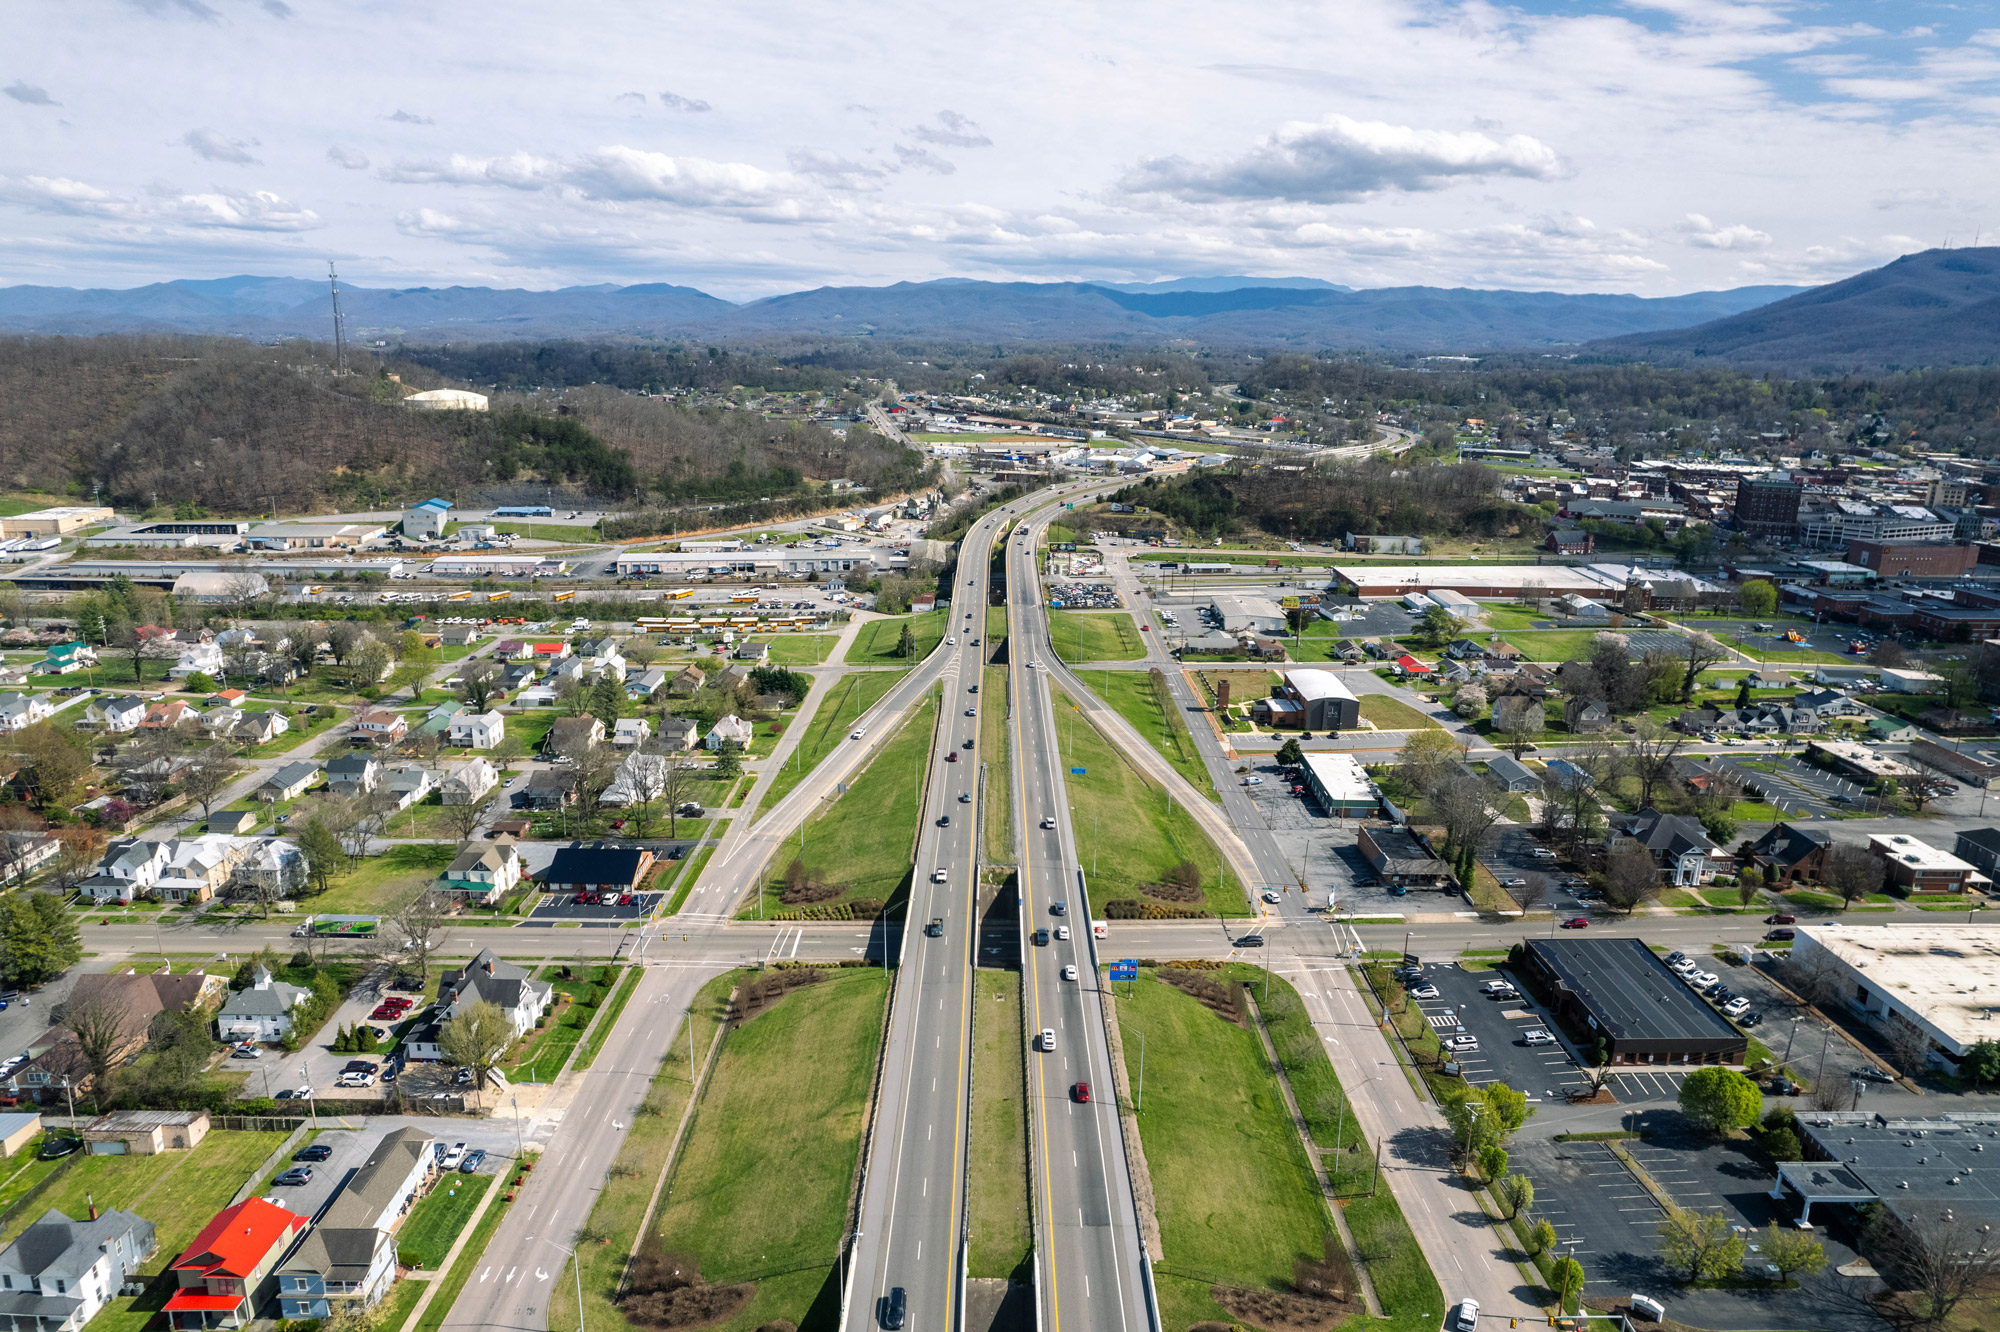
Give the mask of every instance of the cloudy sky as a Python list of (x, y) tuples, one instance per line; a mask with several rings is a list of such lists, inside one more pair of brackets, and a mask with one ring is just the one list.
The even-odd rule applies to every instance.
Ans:
[(325, 0), (16, 0), (0, 56), (0, 282), (106, 287), (243, 273), (317, 276), (331, 257), (357, 285), (682, 283), (737, 300), (807, 286), (940, 278), (1146, 280), (1196, 274), (1303, 275), (1359, 286), (1425, 284), (1661, 294), (1771, 282), (1818, 282), (2000, 225), (1992, 150), (2000, 113), (2000, 5), (1922, 0), (1319, 0), (826, 4)]

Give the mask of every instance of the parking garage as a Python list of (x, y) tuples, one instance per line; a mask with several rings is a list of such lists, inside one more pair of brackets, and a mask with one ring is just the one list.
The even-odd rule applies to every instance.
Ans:
[(1685, 986), (1641, 940), (1627, 938), (1529, 940), (1524, 947), (1526, 976), (1546, 997), (1552, 1012), (1585, 1052), (1601, 1043), (1611, 1064), (1742, 1064), (1748, 1038)]

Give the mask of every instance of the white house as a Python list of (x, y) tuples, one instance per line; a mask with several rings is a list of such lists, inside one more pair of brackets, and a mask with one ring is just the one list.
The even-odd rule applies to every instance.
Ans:
[(272, 1042), (280, 1041), (289, 1033), (296, 1011), (310, 1000), (310, 990), (275, 980), (266, 968), (260, 965), (254, 969), (251, 986), (228, 995), (217, 1014), (217, 1030), (224, 1040)]
[(124, 733), (136, 730), (146, 714), (148, 704), (139, 696), (127, 694), (114, 697), (100, 697), (93, 700), (84, 710), (84, 724), (111, 733)]
[(127, 903), (148, 890), (159, 880), (169, 861), (170, 853), (166, 842), (131, 839), (112, 843), (90, 877), (78, 886), (80, 895), (100, 903), (113, 901)]
[(497, 770), (485, 759), (476, 757), (449, 767), (441, 787), (441, 800), (444, 805), (467, 805), (477, 803), (498, 784)]
[(752, 726), (732, 713), (719, 718), (702, 743), (710, 750), (719, 750), (724, 743), (732, 742), (747, 750), (755, 734)]
[(202, 673), (218, 679), (223, 674), (224, 661), (221, 646), (214, 641), (198, 642), (184, 644), (179, 660), (168, 672), (169, 679), (181, 680), (194, 673)]
[(615, 746), (630, 748), (638, 746), (651, 736), (651, 726), (649, 721), (641, 716), (631, 718), (620, 718), (616, 723), (612, 739)]
[(474, 905), (491, 905), (503, 899), (518, 886), (522, 875), (522, 863), (515, 845), (506, 842), (483, 846), (469, 846), (463, 849), (434, 885), (435, 890)]
[(74, 1220), (59, 1210), (49, 1209), (0, 1253), (0, 1299), (5, 1301), (10, 1327), (34, 1328), (41, 1332), (79, 1332), (132, 1279), (137, 1279), (140, 1268), (156, 1249), (154, 1224), (133, 1213), (111, 1208), (100, 1211), (93, 1205), (90, 1218)]
[(46, 695), (15, 692), (0, 693), (0, 730), (17, 731), (52, 717), (56, 711)]
[(456, 746), (475, 749), (490, 749), (498, 745), (505, 735), (505, 723), (503, 715), (497, 710), (474, 714), (468, 710), (452, 715), (448, 733), (449, 742)]
[(436, 786), (437, 776), (428, 768), (412, 764), (395, 764), (384, 769), (379, 789), (388, 793), (393, 808), (397, 811), (405, 810), (424, 799)]
[(649, 752), (634, 752), (626, 756), (619, 765), (613, 781), (600, 798), (600, 803), (609, 807), (623, 807), (658, 797), (665, 789), (667, 772), (675, 762), (686, 762), (669, 755)]
[(273, 886), (288, 897), (306, 882), (308, 867), (303, 851), (294, 843), (279, 837), (268, 837), (256, 840), (236, 867), (235, 874), (238, 881), (255, 886)]

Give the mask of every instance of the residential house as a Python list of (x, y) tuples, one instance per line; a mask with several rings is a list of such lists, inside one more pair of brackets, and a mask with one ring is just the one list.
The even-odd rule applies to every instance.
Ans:
[(477, 644), (483, 636), (481, 628), (473, 624), (445, 625), (440, 634), (441, 643), (447, 647), (467, 647)]
[(734, 660), (754, 665), (766, 663), (770, 656), (770, 646), (769, 641), (746, 639), (735, 648), (731, 655)]
[(533, 659), (544, 664), (560, 661), (569, 658), (572, 654), (572, 647), (565, 641), (539, 642), (532, 644), (530, 649)]
[(433, 1183), (438, 1173), (433, 1135), (415, 1127), (401, 1127), (384, 1135), (306, 1235), (278, 1266), (279, 1315), (289, 1319), (330, 1319), (340, 1312), (366, 1310), (381, 1301), (396, 1277), (396, 1234), (411, 1209)]
[(546, 768), (533, 771), (518, 799), (519, 805), (532, 809), (559, 809), (574, 803), (576, 799), (577, 778), (575, 773), (561, 769)]
[(247, 889), (272, 889), (284, 896), (292, 896), (306, 882), (308, 866), (303, 852), (294, 842), (278, 837), (267, 837), (253, 842), (244, 858), (235, 869), (235, 882)]
[(695, 749), (701, 737), (699, 724), (691, 719), (680, 717), (667, 717), (662, 721), (657, 737), (659, 744), (666, 749), (677, 752), (683, 752)]
[(1520, 793), (1538, 791), (1541, 784), (1540, 776), (1512, 757), (1500, 754), (1487, 762), (1489, 776), (1505, 791)]
[(573, 754), (593, 748), (604, 740), (606, 734), (603, 722), (594, 716), (559, 717), (550, 728), (545, 745), (545, 751), (556, 755)]
[(8, 881), (22, 880), (60, 854), (62, 847), (61, 841), (55, 837), (40, 833), (27, 831), (11, 831), (0, 835), (0, 867), (4, 867)]
[(615, 746), (627, 748), (636, 747), (651, 737), (651, 723), (643, 717), (620, 718), (616, 723), (612, 739)]
[(221, 810), (214, 813), (208, 821), (208, 830), (217, 833), (240, 835), (249, 833), (261, 819), (257, 812), (245, 810)]
[(471, 905), (490, 906), (502, 900), (517, 887), (522, 876), (522, 862), (515, 846), (510, 840), (483, 846), (468, 846), (462, 849), (433, 886), (435, 891)]
[(684, 761), (666, 754), (647, 751), (629, 753), (620, 764), (613, 780), (600, 799), (600, 804), (610, 807), (623, 807), (659, 797), (665, 790), (669, 771), (675, 763)]
[(1432, 667), (1408, 654), (1403, 654), (1393, 661), (1393, 668), (1398, 675), (1406, 677), (1427, 677), (1434, 673)]
[(385, 791), (393, 810), (400, 811), (408, 809), (425, 798), (436, 786), (437, 776), (430, 768), (415, 764), (394, 764), (384, 768), (378, 790)]
[(671, 695), (678, 697), (692, 696), (706, 684), (706, 675), (693, 664), (688, 664), (676, 673), (668, 683), (668, 690)]
[(1591, 533), (1578, 529), (1553, 529), (1549, 533), (1545, 544), (1549, 550), (1562, 555), (1586, 555), (1594, 552), (1594, 537)]
[(67, 674), (93, 667), (98, 664), (97, 654), (91, 646), (81, 641), (72, 641), (47, 647), (44, 659), (36, 670), (40, 674)]
[(289, 1034), (296, 1011), (310, 1001), (310, 989), (276, 980), (268, 969), (260, 965), (255, 968), (250, 986), (228, 995), (217, 1014), (217, 1029), (222, 1040), (278, 1042)]
[(1614, 852), (1627, 845), (1636, 845), (1649, 854), (1667, 882), (1677, 886), (1691, 886), (1712, 881), (1716, 868), (1710, 859), (1719, 851), (1697, 820), (1683, 816), (1663, 814), (1648, 807), (1632, 815), (1621, 815), (1612, 819), (1606, 838), (1607, 850)]
[(449, 766), (440, 788), (442, 804), (459, 806), (475, 804), (492, 791), (498, 782), (498, 775), (492, 764), (483, 758), (476, 757)]
[(497, 643), (493, 655), (495, 660), (503, 662), (525, 661), (533, 657), (534, 653), (530, 645), (520, 640), (506, 639)]
[(636, 702), (649, 702), (667, 683), (666, 671), (661, 667), (651, 667), (635, 675), (628, 675), (626, 682), (626, 691), (629, 699)]
[(749, 678), (749, 669), (740, 663), (732, 663), (720, 670), (712, 682), (718, 689), (728, 692), (734, 692), (748, 685)]
[[(152, 1021), (163, 1011), (202, 1011), (222, 992), (221, 977), (195, 973), (178, 976), (140, 976), (127, 973), (95, 973), (76, 977), (68, 1002), (106, 1007), (113, 1016), (108, 1047), (108, 1064), (115, 1067), (131, 1060), (147, 1047)], [(93, 1085), (92, 1065), (73, 1030), (58, 1021), (28, 1043), (29, 1060), (9, 1076), (8, 1085), (18, 1092), (51, 1095), (66, 1087), (79, 1093)]]
[(503, 692), (510, 695), (535, 682), (539, 673), (538, 668), (530, 662), (520, 662), (506, 665), (501, 678), (501, 685)]
[(514, 705), (521, 708), (542, 707), (554, 706), (558, 700), (554, 687), (547, 683), (537, 683), (521, 688), (514, 696)]
[(154, 1224), (131, 1212), (107, 1208), (89, 1219), (75, 1220), (58, 1210), (49, 1209), (0, 1253), (0, 1304), (12, 1328), (27, 1332), (79, 1332), (134, 1278), (156, 1249)]
[(110, 843), (93, 874), (79, 885), (79, 895), (101, 904), (108, 902), (128, 903), (151, 889), (167, 866), (169, 853), (166, 842), (135, 839), (128, 839)]
[(1723, 720), (1725, 714), (1716, 708), (1704, 707), (1684, 710), (1677, 716), (1672, 724), (1675, 729), (1687, 734), (1695, 735), (1715, 732), (1717, 728), (1725, 724)]
[(9, 691), (0, 694), (0, 731), (18, 731), (54, 716), (55, 709), (47, 695)]
[(1612, 714), (1607, 704), (1600, 700), (1571, 697), (1565, 700), (1563, 714), (1565, 724), (1572, 733), (1583, 733), (1608, 729), (1613, 723)]
[(181, 644), (181, 652), (176, 664), (169, 668), (168, 677), (173, 680), (182, 680), (197, 673), (220, 679), (224, 672), (224, 659), (221, 647), (211, 639), (206, 641), (196, 640)]
[(1457, 639), (1448, 644), (1443, 655), (1451, 660), (1468, 662), (1478, 660), (1486, 655), (1486, 646), (1470, 639)]
[(748, 749), (754, 737), (754, 731), (751, 725), (733, 714), (726, 714), (718, 720), (703, 741), (704, 746), (712, 751), (720, 750), (725, 743), (733, 743), (743, 749)]
[(449, 700), (434, 707), (411, 731), (412, 736), (418, 738), (437, 737), (441, 742), (448, 737), (455, 718), (466, 710), (466, 704), (457, 700)]
[[(318, 782), (321, 770), (314, 764), (306, 761), (292, 761), (272, 772), (253, 793), (256, 798), (267, 803), (295, 800)], [(362, 763), (372, 763), (371, 759), (361, 758)]]
[(164, 1305), (172, 1329), (238, 1328), (247, 1326), (268, 1303), (277, 1286), (274, 1269), (299, 1233), (308, 1227), (308, 1218), (260, 1197), (252, 1197), (222, 1210), (209, 1222), (171, 1268), (179, 1286)]
[(281, 714), (266, 710), (251, 710), (236, 713), (234, 723), (225, 734), (237, 742), (262, 744), (270, 742), (290, 729), (289, 720)]
[(242, 712), (236, 708), (225, 704), (213, 707), (199, 715), (199, 722), (203, 730), (211, 737), (217, 738), (229, 736), (243, 716)]
[(1885, 743), (1907, 743), (1920, 737), (1922, 733), (1917, 727), (1896, 717), (1885, 716), (1872, 718), (1866, 725), (1871, 739)]
[(409, 1037), (410, 1058), (435, 1061), (446, 1057), (437, 1043), (441, 1024), (475, 1002), (490, 1002), (505, 1015), (516, 1038), (526, 1034), (553, 999), (553, 985), (534, 979), (531, 971), (500, 959), (490, 948), (482, 950), (463, 970), (447, 973), (441, 982), (434, 1020)]
[(0, 1113), (0, 1157), (13, 1158), (43, 1135), (42, 1116), (37, 1112), (23, 1112)]
[(380, 782), (381, 766), (374, 759), (365, 755), (349, 755), (333, 759), (325, 766), (331, 794), (337, 797), (351, 797), (371, 793)]
[(1574, 791), (1595, 787), (1595, 781), (1587, 771), (1565, 759), (1548, 760), (1544, 765), (1545, 772), (1564, 789)]
[(135, 695), (127, 694), (114, 697), (96, 697), (84, 710), (84, 724), (107, 733), (125, 733), (137, 730), (147, 711), (147, 702)]
[(236, 868), (248, 854), (251, 845), (246, 839), (213, 832), (202, 836), (175, 838), (166, 844), (167, 860), (151, 890), (164, 901), (178, 903), (198, 903), (210, 900), (227, 884)]
[(1825, 831), (1795, 824), (1779, 822), (1751, 845), (1751, 861), (1761, 872), (1767, 883), (1789, 885), (1823, 880), (1826, 858), (1832, 846), (1831, 835)]
[(1967, 861), (1937, 849), (1915, 838), (1899, 834), (1876, 834), (1869, 837), (1869, 847), (1884, 864), (1886, 878), (1892, 887), (1901, 889), (1906, 895), (1957, 894), (1990, 887), (1992, 880)]
[(145, 731), (162, 731), (173, 730), (183, 725), (196, 723), (199, 719), (199, 715), (193, 705), (183, 699), (175, 698), (150, 705), (138, 728)]
[(1865, 715), (1866, 709), (1846, 695), (1834, 690), (1820, 689), (1799, 692), (1791, 701), (1791, 708), (1823, 718)]
[(394, 744), (402, 739), (407, 732), (407, 722), (403, 715), (390, 709), (375, 708), (361, 714), (354, 723), (354, 738), (357, 743), (372, 743), (378, 745)]
[(620, 650), (619, 640), (610, 637), (580, 643), (576, 655), (585, 662), (588, 674), (592, 677), (608, 674), (622, 682), (627, 676), (627, 662)]
[(456, 713), (451, 719), (448, 735), (449, 743), (459, 747), (475, 749), (490, 749), (496, 747), (505, 736), (505, 719), (498, 709), (476, 714), (468, 709)]

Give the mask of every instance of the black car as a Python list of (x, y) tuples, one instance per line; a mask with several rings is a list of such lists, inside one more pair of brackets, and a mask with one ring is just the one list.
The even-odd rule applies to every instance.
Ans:
[(881, 1321), (882, 1327), (890, 1332), (897, 1332), (904, 1327), (906, 1318), (906, 1291), (900, 1286), (892, 1289), (883, 1302)]
[(76, 1137), (67, 1137), (47, 1136), (38, 1154), (42, 1160), (55, 1160), (74, 1153), (84, 1146), (83, 1139)]
[(1254, 935), (1246, 935), (1235, 940), (1235, 946), (1245, 948), (1260, 948), (1265, 946), (1266, 942), (1262, 936)]
[(951, 822), (949, 813), (941, 816), (937, 819), (937, 826), (942, 828), (949, 827)]
[(316, 1143), (302, 1149), (295, 1153), (292, 1159), (296, 1162), (322, 1162), (328, 1160), (332, 1154), (331, 1145)]

